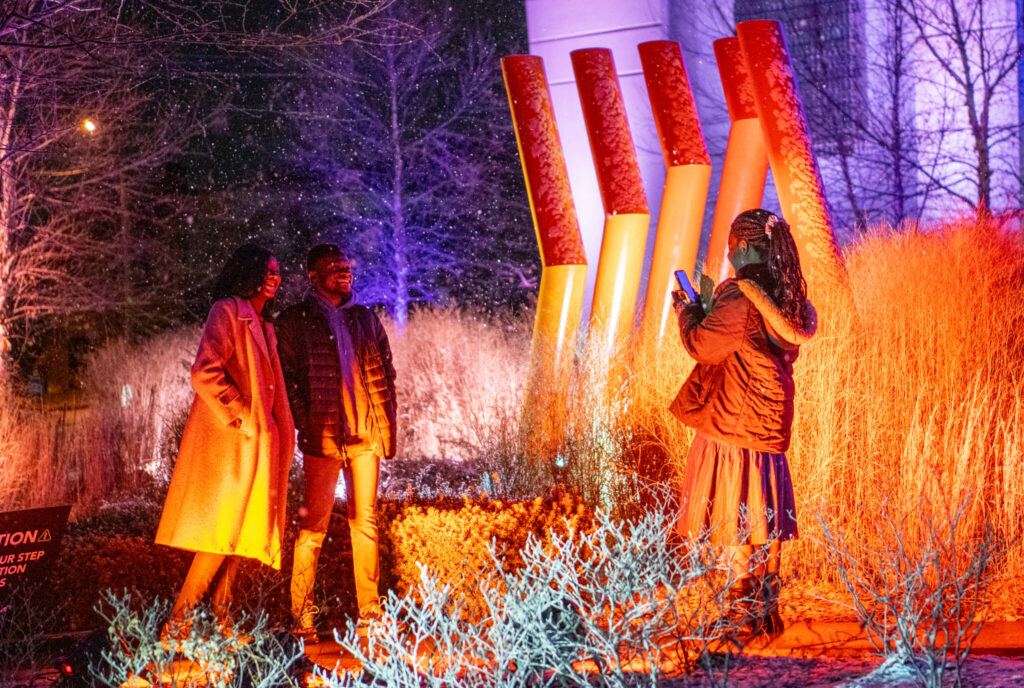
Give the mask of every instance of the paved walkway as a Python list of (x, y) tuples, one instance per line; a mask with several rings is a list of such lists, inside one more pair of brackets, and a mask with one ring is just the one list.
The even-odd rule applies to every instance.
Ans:
[[(866, 656), (876, 652), (866, 633), (857, 622), (798, 622), (787, 627), (784, 633), (763, 644), (753, 643), (748, 648), (749, 653), (777, 656), (784, 655), (807, 657), (825, 656), (836, 657)], [(995, 655), (1017, 657), (1024, 657), (1024, 621), (1009, 622), (1003, 621), (994, 621), (983, 624), (970, 650), (971, 655)]]
[[(789, 625), (783, 633), (773, 638), (754, 639), (745, 647), (745, 654), (756, 656), (816, 658), (871, 658), (876, 652), (864, 630), (856, 622), (799, 622)], [(1024, 621), (1006, 622), (993, 621), (983, 625), (970, 650), (971, 656), (992, 655), (1024, 658)], [(307, 647), (307, 655), (311, 661), (328, 670), (352, 671), (360, 669), (360, 663), (344, 651), (339, 644), (331, 640)]]

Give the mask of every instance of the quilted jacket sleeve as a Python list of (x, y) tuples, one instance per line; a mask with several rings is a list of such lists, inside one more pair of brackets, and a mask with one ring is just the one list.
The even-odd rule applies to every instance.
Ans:
[(396, 373), (393, 363), (393, 357), (386, 331), (377, 316), (371, 312), (374, 335), (379, 351), (389, 394), (389, 399), (385, 406), (385, 410), (387, 415), (393, 437), (397, 435), (397, 402), (395, 381)]
[(306, 428), (309, 412), (309, 398), (304, 385), (305, 368), (304, 364), (305, 354), (302, 349), (302, 312), (297, 305), (285, 311), (280, 317), (276, 326), (278, 345), (278, 353), (285, 382), (290, 409), (297, 428)]

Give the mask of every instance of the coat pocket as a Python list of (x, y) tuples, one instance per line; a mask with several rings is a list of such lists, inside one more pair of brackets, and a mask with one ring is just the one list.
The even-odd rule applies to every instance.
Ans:
[(255, 434), (255, 420), (253, 412), (253, 402), (250, 397), (242, 396), (242, 400), (244, 404), (241, 416), (237, 419), (238, 423), (236, 427), (245, 437), (250, 438)]
[(724, 376), (724, 371), (720, 365), (714, 366), (698, 364), (691, 372), (683, 384), (674, 400), (670, 406), (670, 412), (688, 426), (697, 428), (702, 427), (708, 412), (708, 403), (721, 387)]

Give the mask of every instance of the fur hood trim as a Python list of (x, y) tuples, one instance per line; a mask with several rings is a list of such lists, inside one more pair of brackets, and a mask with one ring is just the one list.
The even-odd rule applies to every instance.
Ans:
[(817, 314), (810, 301), (805, 301), (804, 312), (804, 324), (790, 320), (776, 305), (768, 294), (755, 282), (751, 280), (737, 280), (740, 289), (760, 313), (770, 328), (781, 338), (794, 345), (802, 345), (813, 337), (817, 328)]

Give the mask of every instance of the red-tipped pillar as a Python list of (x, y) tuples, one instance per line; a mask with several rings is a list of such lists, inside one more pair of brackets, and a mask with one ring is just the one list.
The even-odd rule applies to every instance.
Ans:
[(543, 266), (537, 305), (520, 433), (531, 454), (550, 459), (559, 451), (565, 420), (566, 403), (587, 273), (585, 254), (542, 60), (536, 56), (519, 55), (502, 58), (501, 62), (535, 229)]
[(671, 292), (676, 289), (675, 270), (684, 270), (692, 277), (700, 241), (702, 223), (711, 171), (710, 163), (679, 44), (673, 41), (653, 41), (640, 44), (638, 48), (657, 130), (667, 170), (658, 220), (657, 232), (645, 300), (643, 320), (648, 342), (660, 345), (667, 334), (677, 339), (671, 300)]
[(841, 303), (851, 303), (848, 275), (836, 238), (830, 209), (826, 198), (819, 166), (813, 153), (809, 130), (781, 25), (777, 21), (759, 20), (738, 23), (737, 34), (752, 83), (758, 115), (782, 212), (792, 228), (812, 301), (818, 293), (838, 296)]
[(603, 47), (572, 51), (571, 58), (605, 213), (605, 224), (591, 311), (589, 340), (592, 351), (609, 364), (609, 380), (620, 367), (623, 354), (631, 336), (650, 216), (633, 142), (611, 52)]

